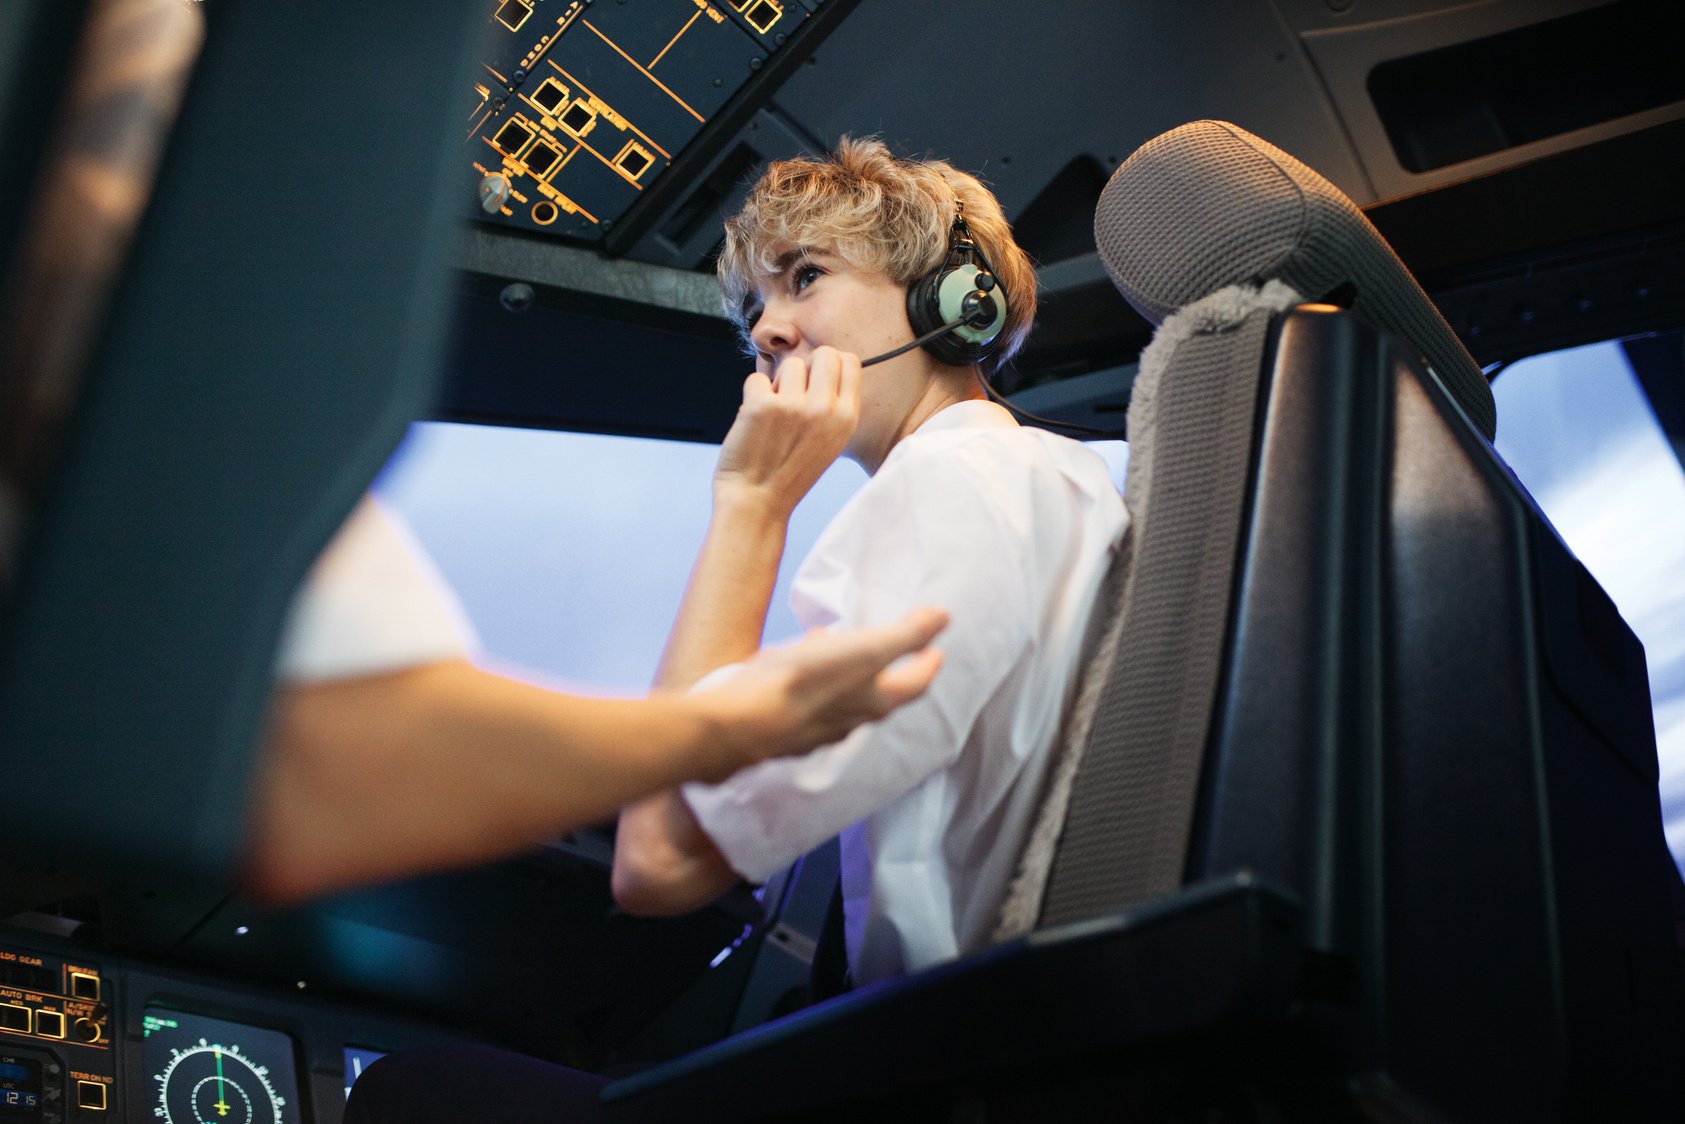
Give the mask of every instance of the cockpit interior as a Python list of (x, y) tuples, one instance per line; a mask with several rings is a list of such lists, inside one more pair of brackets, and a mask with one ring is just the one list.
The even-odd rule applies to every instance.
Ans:
[[(490, 1045), (607, 1077), (607, 1121), (1659, 1121), (1685, 1119), (1685, 14), (1676, 0), (434, 0), (360, 8), (326, 0), (9, 0), (0, 10), (0, 765), (0, 1124), (125, 1121), (339, 1124), (350, 1087), (376, 1058), (422, 1046)], [(493, 664), (596, 694), (644, 693), (707, 514), (707, 478), (750, 369), (714, 277), (723, 225), (768, 163), (829, 150), (843, 136), (875, 136), (906, 156), (939, 156), (987, 181), (1037, 269), (1037, 326), (992, 388), (1051, 427), (1082, 426), (1135, 514), (1127, 569), (1101, 597), (1082, 697), (1029, 920), (1009, 939), (950, 963), (852, 990), (838, 983), (835, 844), (681, 918), (634, 918), (611, 895), (614, 823), (586, 826), (504, 860), (273, 906), (243, 889), (242, 863), (281, 635), (295, 590), (364, 492), (400, 511), (465, 603)], [(1157, 322), (1233, 283), (1290, 289), (1176, 346), (1154, 345)], [(829, 474), (790, 526), (793, 559), (860, 484)], [(767, 634), (797, 628), (776, 605)]]

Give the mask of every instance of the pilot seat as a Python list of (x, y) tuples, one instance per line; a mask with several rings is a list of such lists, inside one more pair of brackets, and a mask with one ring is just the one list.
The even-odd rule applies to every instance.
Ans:
[(1090, 651), (1036, 828), (1001, 918), (1001, 943), (959, 961), (832, 999), (607, 1087), (608, 1120), (1322, 1121), (1675, 1120), (1685, 1114), (1685, 997), (1672, 921), (1644, 650), (1602, 589), (1569, 551), (1492, 447), (1496, 407), (1483, 374), (1394, 254), (1351, 201), (1312, 169), (1230, 123), (1201, 120), (1152, 139), (1115, 171), (1094, 220), (1100, 257), (1125, 298), (1158, 326), (1133, 389), (1126, 499), (1134, 521), (1092, 627)]

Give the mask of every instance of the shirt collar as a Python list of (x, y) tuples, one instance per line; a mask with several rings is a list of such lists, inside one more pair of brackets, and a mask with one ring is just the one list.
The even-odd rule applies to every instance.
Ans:
[(982, 399), (971, 399), (949, 405), (928, 418), (916, 429), (914, 433), (925, 433), (964, 428), (1017, 428), (1019, 424), (1006, 409), (993, 402)]

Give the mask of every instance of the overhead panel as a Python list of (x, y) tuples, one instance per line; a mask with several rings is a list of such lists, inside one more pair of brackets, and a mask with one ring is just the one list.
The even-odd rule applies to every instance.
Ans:
[(484, 64), (471, 96), (464, 170), (472, 179), (464, 200), (483, 221), (598, 243), (634, 208), (688, 147), (707, 144), (707, 126), (735, 102), (742, 103), (775, 69), (766, 65), (777, 51), (793, 51), (820, 0), (482, 0), (490, 27)]

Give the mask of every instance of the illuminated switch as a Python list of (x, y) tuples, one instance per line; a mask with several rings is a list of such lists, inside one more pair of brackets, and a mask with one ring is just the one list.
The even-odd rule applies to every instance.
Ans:
[(763, 34), (767, 33), (771, 28), (784, 14), (780, 5), (772, 0), (746, 0), (736, 5), (737, 9), (756, 30)]
[(75, 998), (90, 1000), (98, 1000), (100, 993), (100, 978), (95, 975), (72, 971), (69, 973), (70, 993)]
[(495, 18), (511, 32), (517, 31), (533, 13), (533, 4), (528, 0), (504, 0), (495, 14)]
[(80, 1108), (98, 1111), (104, 1111), (107, 1107), (107, 1096), (106, 1087), (103, 1083), (78, 1080), (77, 1085), (77, 1101)]
[(15, 1004), (0, 1004), (0, 1029), (29, 1033), (32, 1026), (31, 1016), (32, 1012), (30, 1008)]
[(43, 1037), (62, 1039), (66, 1037), (66, 1026), (64, 1012), (41, 1009), (35, 1012), (36, 1033)]
[(531, 100), (547, 114), (553, 114), (557, 109), (569, 97), (569, 91), (552, 77), (547, 77), (530, 95)]

